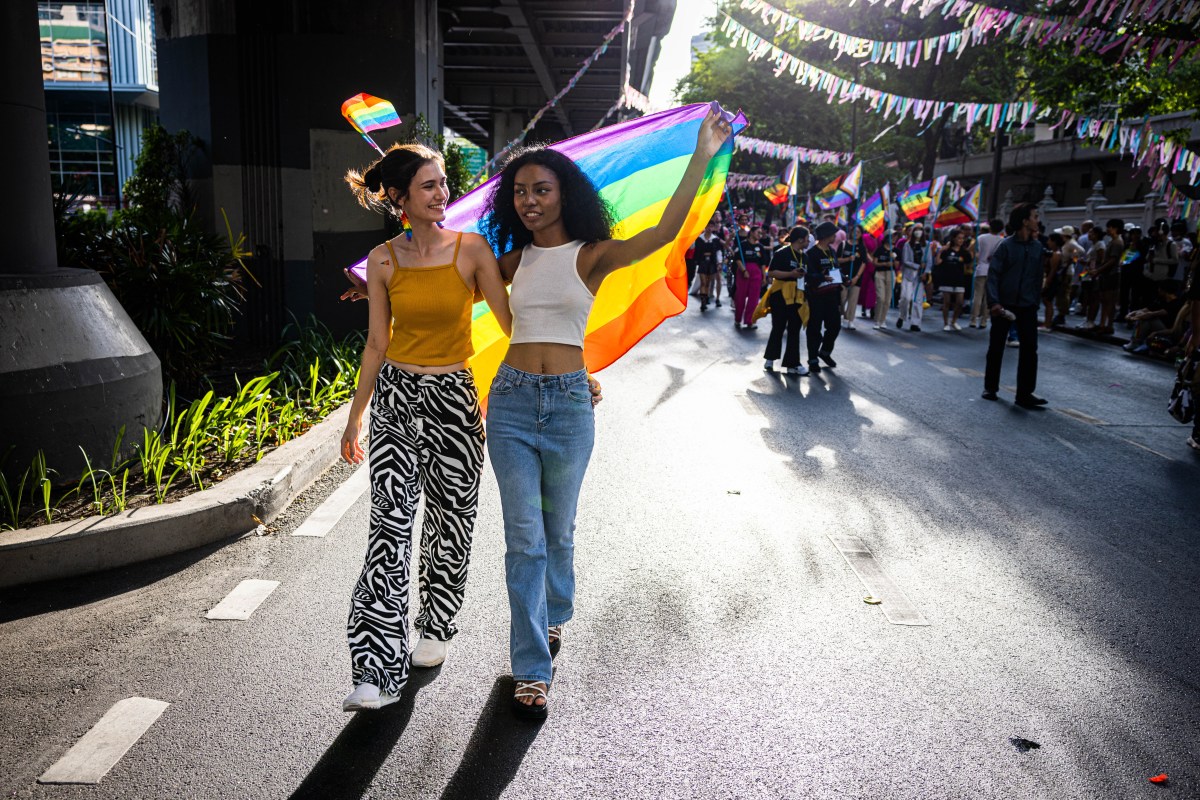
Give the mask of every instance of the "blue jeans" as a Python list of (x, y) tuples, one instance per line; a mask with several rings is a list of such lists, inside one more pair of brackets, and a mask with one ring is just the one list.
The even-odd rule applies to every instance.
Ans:
[(531, 374), (501, 364), (488, 398), (487, 431), (488, 449), (501, 496), (506, 545), (505, 567), (511, 615), (510, 656), (514, 680), (552, 682), (552, 665), (547, 635), (548, 627), (564, 623), (572, 617), (574, 592), (573, 539), (577, 499), (594, 444), (594, 418), (586, 370), (560, 375)]

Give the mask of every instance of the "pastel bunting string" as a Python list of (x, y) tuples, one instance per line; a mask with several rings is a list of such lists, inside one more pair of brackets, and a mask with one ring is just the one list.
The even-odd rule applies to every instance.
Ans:
[[(1084, 16), (1042, 16), (1003, 9), (972, 0), (899, 0), (901, 13), (908, 13), (916, 8), (922, 19), (934, 13), (963, 22), (964, 30), (929, 39), (892, 42), (882, 42), (837, 34), (845, 39), (846, 52), (876, 63), (914, 64), (929, 59), (931, 52), (939, 63), (943, 51), (959, 54), (969, 46), (1004, 36), (1025, 46), (1044, 46), (1051, 43), (1070, 43), (1076, 56), (1087, 50), (1105, 53), (1120, 48), (1121, 59), (1133, 51), (1146, 55), (1148, 63), (1167, 53), (1171, 54), (1170, 67), (1174, 67), (1182, 56), (1200, 42), (1168, 36), (1132, 33), (1124, 28), (1113, 30), (1083, 24)], [(798, 17), (759, 0), (742, 0), (742, 6), (767, 7), (757, 13), (784, 32), (805, 23)], [(872, 5), (882, 3), (886, 8), (896, 4), (897, 0), (863, 0)], [(857, 0), (848, 0), (852, 6)]]
[(801, 163), (818, 164), (848, 164), (853, 160), (854, 154), (849, 152), (813, 149), (758, 139), (747, 136), (738, 136), (735, 140), (735, 149), (773, 158), (797, 160)]
[(1032, 120), (1045, 118), (1050, 110), (1039, 108), (1037, 102), (973, 103), (914, 98), (881, 91), (826, 71), (787, 52), (747, 28), (726, 13), (720, 29), (729, 37), (731, 44), (746, 49), (750, 61), (767, 59), (775, 64), (774, 74), (779, 77), (788, 72), (797, 84), (807, 85), (811, 91), (825, 92), (830, 103), (836, 99), (840, 103), (864, 101), (868, 111), (882, 114), (886, 119), (895, 113), (899, 122), (910, 116), (922, 123), (935, 120), (949, 109), (952, 121), (964, 120), (968, 131), (977, 125), (988, 127), (991, 131), (1006, 130), (1018, 124), (1022, 129)]
[(778, 183), (779, 179), (777, 175), (752, 174), (729, 172), (726, 181), (726, 186), (730, 189), (764, 189), (772, 187)]
[(1138, 20), (1146, 22), (1167, 21), (1189, 24), (1200, 19), (1200, 2), (1196, 0), (1047, 0), (1047, 7), (1062, 9), (1084, 18), (1096, 18), (1105, 23), (1123, 18)]

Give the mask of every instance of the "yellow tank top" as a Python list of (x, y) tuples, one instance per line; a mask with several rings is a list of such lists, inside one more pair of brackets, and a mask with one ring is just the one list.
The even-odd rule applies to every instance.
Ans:
[(392, 321), (390, 342), (385, 356), (393, 361), (424, 366), (443, 366), (467, 360), (473, 353), (471, 334), (472, 311), (474, 292), (466, 286), (457, 268), (457, 257), (463, 235), (459, 232), (452, 261), (447, 265), (419, 267), (401, 267), (390, 242), (385, 242), (393, 263), (393, 269), (388, 288)]

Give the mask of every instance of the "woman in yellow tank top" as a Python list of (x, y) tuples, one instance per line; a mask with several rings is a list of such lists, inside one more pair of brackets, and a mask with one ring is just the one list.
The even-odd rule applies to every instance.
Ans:
[(463, 597), (483, 459), (484, 432), (476, 389), (466, 361), (471, 354), (471, 310), (476, 289), (481, 291), (506, 334), (512, 330), (508, 299), (496, 258), (485, 238), (441, 228), (449, 198), (443, 159), (436, 151), (419, 145), (397, 145), (361, 173), (351, 170), (345, 178), (362, 206), (400, 217), (406, 224), (405, 234), (374, 248), (368, 258), (366, 287), (369, 304), (369, 330), (356, 392), (341, 444), (344, 460), (360, 464), (365, 456), (359, 441), (363, 416), (370, 402), (370, 532), (364, 567), (353, 592), (348, 627), (354, 689), (342, 704), (345, 711), (376, 709), (396, 701), (407, 679), (410, 661), (408, 630), (409, 558), (417, 503), (424, 490), (425, 509), (420, 541), (420, 610), (415, 623), (420, 639), (410, 658), (413, 666), (432, 667), (443, 662)]

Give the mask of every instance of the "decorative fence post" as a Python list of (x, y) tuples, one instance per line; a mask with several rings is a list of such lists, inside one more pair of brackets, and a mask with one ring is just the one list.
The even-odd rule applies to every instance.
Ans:
[(1149, 237), (1153, 221), (1157, 218), (1156, 209), (1160, 195), (1153, 191), (1149, 191), (1144, 197), (1144, 206), (1141, 225), (1144, 237)]
[(1013, 202), (1012, 189), (1006, 191), (1003, 201), (1000, 207), (1000, 218), (1003, 220), (1007, 220), (1009, 215), (1011, 212), (1014, 204)]
[(1097, 219), (1096, 214), (1099, 206), (1108, 204), (1108, 200), (1103, 193), (1104, 187), (1102, 181), (1097, 181), (1093, 187), (1093, 194), (1085, 200), (1085, 206), (1087, 210), (1087, 219), (1091, 220), (1097, 225), (1102, 227), (1105, 221)]

